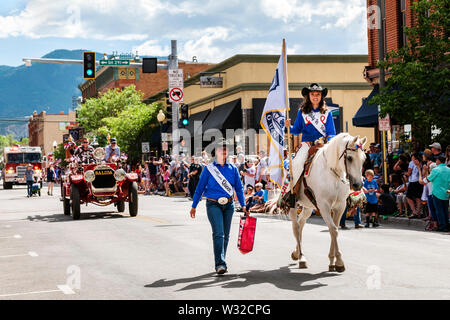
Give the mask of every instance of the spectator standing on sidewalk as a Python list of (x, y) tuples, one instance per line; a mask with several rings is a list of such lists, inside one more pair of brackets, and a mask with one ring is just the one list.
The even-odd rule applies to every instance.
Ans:
[(432, 182), (432, 189), (433, 201), (438, 222), (439, 227), (438, 231), (449, 231), (449, 195), (448, 190), (450, 190), (450, 169), (445, 164), (445, 160), (446, 160), (444, 156), (439, 156), (436, 161), (436, 166), (431, 172), (427, 178), (423, 179), (420, 175), (420, 180), (425, 183)]
[(27, 185), (27, 197), (31, 197), (32, 195), (32, 186), (34, 182), (34, 172), (33, 168), (31, 164), (28, 164), (25, 173), (25, 177)]
[(378, 207), (378, 201), (376, 193), (378, 189), (378, 185), (374, 178), (374, 174), (373, 170), (367, 170), (365, 173), (366, 178), (363, 187), (363, 191), (366, 195), (367, 202), (366, 207), (366, 222), (365, 227), (368, 228), (370, 227), (370, 221), (373, 227), (378, 227), (377, 215)]

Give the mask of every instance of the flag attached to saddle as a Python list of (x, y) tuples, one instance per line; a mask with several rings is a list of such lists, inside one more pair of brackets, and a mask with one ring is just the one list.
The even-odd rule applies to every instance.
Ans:
[(266, 133), (270, 140), (270, 145), (268, 163), (268, 168), (271, 181), (281, 188), (284, 175), (283, 160), (284, 138), (286, 112), (288, 108), (287, 104), (288, 98), (289, 99), (286, 86), (287, 80), (286, 63), (287, 63), (285, 50), (284, 49), (280, 58), (275, 73), (264, 107), (262, 117), (260, 121), (261, 126)]

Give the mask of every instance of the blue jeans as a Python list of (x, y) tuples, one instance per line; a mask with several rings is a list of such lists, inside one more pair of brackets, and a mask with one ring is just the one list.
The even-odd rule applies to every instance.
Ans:
[(32, 196), (32, 186), (34, 182), (32, 181), (27, 181), (27, 190), (28, 196)]
[[(353, 218), (354, 220), (355, 226), (361, 224), (360, 211), (360, 207), (358, 206), (356, 210), (356, 213)], [(348, 209), (348, 207), (346, 207), (344, 212), (342, 216), (339, 224), (341, 225), (339, 226), (345, 226), (346, 216)]]
[(444, 230), (448, 228), (449, 226), (449, 218), (448, 214), (449, 202), (448, 200), (442, 200), (438, 198), (435, 196), (433, 196), (433, 201), (435, 209), (435, 213), (437, 218), (438, 224), (440, 230)]
[(437, 221), (436, 211), (434, 205), (433, 199), (433, 195), (429, 195), (427, 201), (429, 211), (433, 221), (437, 222), (438, 220)]
[(229, 236), (234, 209), (234, 203), (232, 202), (224, 205), (220, 205), (219, 203), (207, 200), (206, 204), (207, 212), (208, 219), (211, 225), (212, 231), (213, 244), (215, 264), (216, 271), (219, 266), (227, 267), (225, 260), (227, 248), (229, 240)]

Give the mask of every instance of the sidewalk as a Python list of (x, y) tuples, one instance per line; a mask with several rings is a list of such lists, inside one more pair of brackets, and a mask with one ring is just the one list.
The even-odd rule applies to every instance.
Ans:
[[(425, 225), (426, 227), (427, 222), (420, 219), (410, 219), (402, 217), (397, 217), (387, 216), (384, 218), (380, 215), (379, 221), (380, 225), (388, 225), (392, 227), (401, 226), (410, 228), (414, 229), (425, 230)], [(289, 215), (279, 214), (273, 214), (255, 213), (251, 213), (251, 216), (259, 218), (266, 218), (273, 219), (290, 221)], [(310, 219), (314, 220), (318, 219), (322, 220), (321, 216), (312, 215)], [(346, 222), (348, 226), (353, 223), (353, 220), (347, 220)]]

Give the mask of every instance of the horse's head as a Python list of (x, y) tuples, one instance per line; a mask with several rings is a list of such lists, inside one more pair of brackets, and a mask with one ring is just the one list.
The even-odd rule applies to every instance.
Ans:
[(345, 173), (348, 180), (349, 180), (350, 186), (353, 190), (358, 191), (362, 188), (363, 184), (362, 173), (362, 167), (366, 157), (364, 151), (363, 146), (367, 141), (367, 137), (361, 138), (358, 136), (354, 137), (346, 133), (341, 133), (331, 140), (325, 151), (329, 167), (340, 173)]
[(363, 164), (366, 158), (363, 147), (366, 142), (367, 142), (367, 138), (365, 137), (361, 139), (359, 136), (352, 138), (349, 143), (347, 148), (344, 152), (344, 165), (346, 168), (347, 176), (349, 180), (350, 186), (354, 191), (360, 191), (363, 185), (362, 168)]

